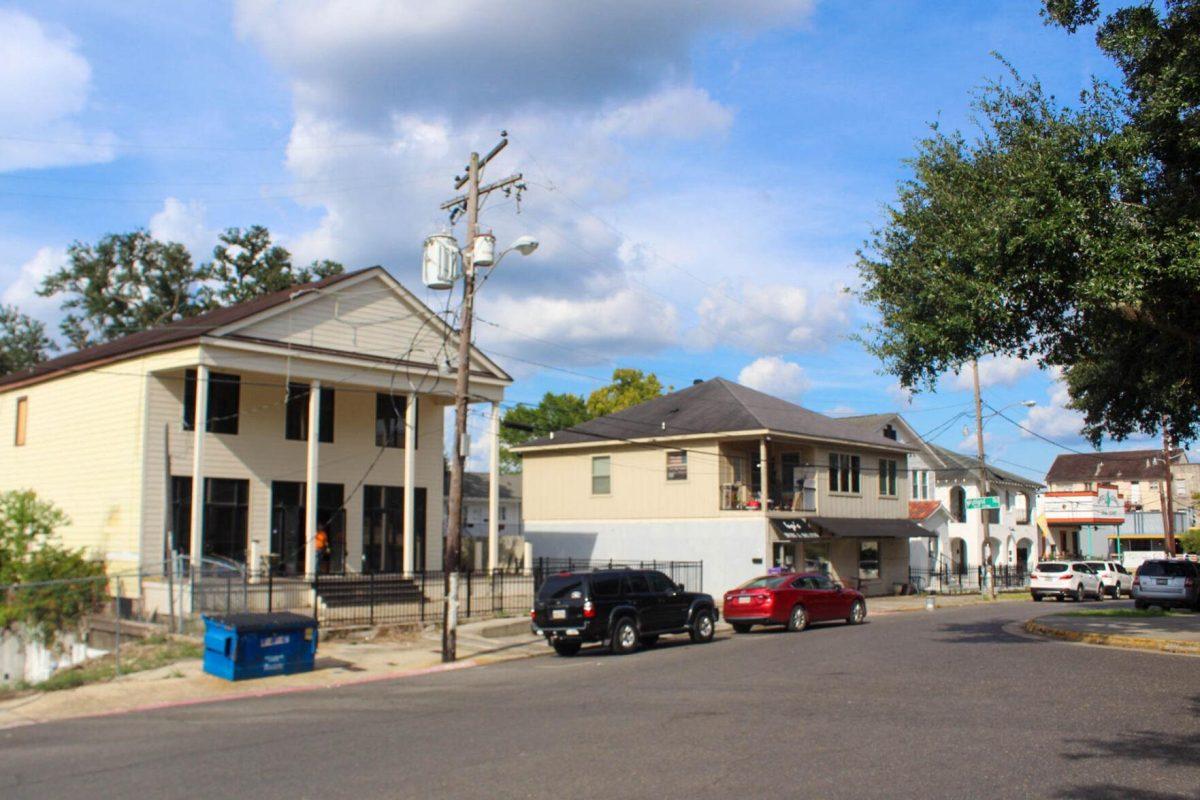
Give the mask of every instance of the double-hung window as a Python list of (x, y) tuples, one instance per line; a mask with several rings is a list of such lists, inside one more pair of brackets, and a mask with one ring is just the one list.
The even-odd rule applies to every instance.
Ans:
[(831, 492), (852, 493), (857, 493), (861, 492), (860, 481), (860, 472), (861, 460), (859, 456), (830, 452), (829, 457), (829, 486)]
[[(405, 420), (407, 408), (407, 396), (381, 393), (376, 394), (376, 426), (375, 445), (381, 447), (402, 448), (406, 446), (405, 437)], [(418, 447), (415, 440), (412, 446)], [(414, 437), (419, 441), (419, 436)]]
[[(238, 375), (210, 372), (208, 380), (206, 430), (211, 433), (237, 434), (239, 425), (240, 379)], [(197, 370), (187, 370), (185, 374), (183, 403), (184, 407), (183, 430), (195, 430)]]
[(884, 496), (893, 497), (897, 496), (897, 461), (889, 459), (879, 459), (878, 466), (879, 470), (878, 479), (879, 495)]
[(911, 472), (912, 488), (912, 499), (917, 500), (923, 500), (930, 499), (929, 471), (925, 470), (915, 470)]
[(611, 493), (611, 456), (594, 456), (591, 461), (591, 471), (592, 495), (607, 495)]
[(687, 451), (670, 451), (666, 453), (666, 479), (669, 481), (678, 481), (687, 480)]
[[(287, 392), (285, 433), (286, 439), (306, 441), (308, 437), (308, 419), (310, 387), (307, 383), (288, 383)], [(319, 393), (320, 404), (319, 413), (319, 442), (331, 444), (334, 440), (334, 389), (322, 387)]]

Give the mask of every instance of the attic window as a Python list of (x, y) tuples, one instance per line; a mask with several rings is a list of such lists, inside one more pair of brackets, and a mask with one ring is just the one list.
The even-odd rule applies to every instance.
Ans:
[(884, 437), (893, 440), (898, 440), (897, 432), (895, 428), (890, 424), (886, 425), (882, 432)]

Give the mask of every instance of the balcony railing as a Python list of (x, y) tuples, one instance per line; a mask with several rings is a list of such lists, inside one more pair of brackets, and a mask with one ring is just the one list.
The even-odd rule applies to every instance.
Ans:
[[(776, 490), (769, 493), (767, 504), (768, 511), (815, 512), (817, 505), (817, 492), (815, 487), (805, 487), (795, 491), (782, 492)], [(726, 484), (721, 487), (721, 510), (728, 510), (762, 511), (761, 493), (744, 484)]]

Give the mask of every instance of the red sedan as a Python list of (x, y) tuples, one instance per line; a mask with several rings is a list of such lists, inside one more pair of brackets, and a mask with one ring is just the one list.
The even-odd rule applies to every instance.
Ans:
[(801, 631), (812, 622), (843, 620), (850, 624), (859, 624), (865, 619), (867, 611), (865, 599), (858, 591), (843, 587), (823, 573), (780, 574), (756, 578), (724, 594), (724, 617), (738, 633), (745, 633), (754, 625), (785, 625), (790, 631)]

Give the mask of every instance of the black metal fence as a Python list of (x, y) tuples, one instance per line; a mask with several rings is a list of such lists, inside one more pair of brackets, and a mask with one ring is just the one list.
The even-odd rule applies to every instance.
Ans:
[[(322, 624), (328, 627), (417, 623), (438, 623), (442, 622), (447, 583), (445, 572), (425, 571), (408, 577), (398, 574), (367, 574), (318, 575), (313, 584), (319, 602), (318, 613)], [(536, 590), (533, 575), (500, 571), (460, 573), (458, 577), (458, 618), (465, 619), (528, 613)]]
[[(992, 577), (988, 567), (980, 566), (964, 566), (952, 567), (943, 565), (941, 569), (929, 570), (909, 569), (909, 583), (914, 591), (947, 594), (976, 593), (986, 588)], [(1029, 583), (1029, 572), (1022, 567), (1004, 564), (993, 567), (996, 590), (1010, 590), (1026, 588)]]

